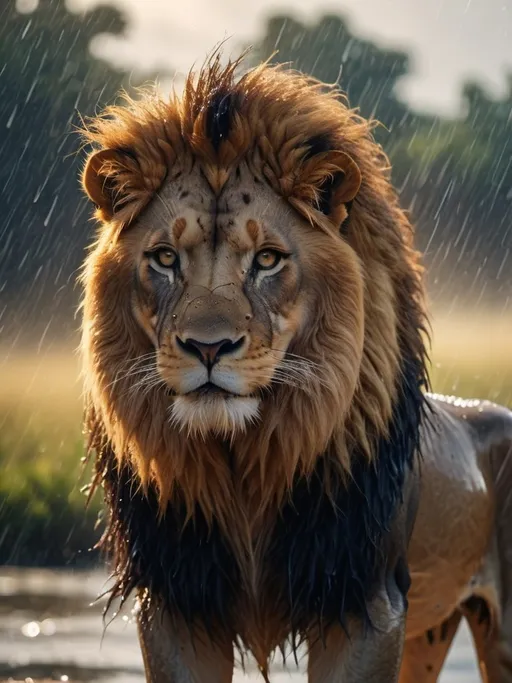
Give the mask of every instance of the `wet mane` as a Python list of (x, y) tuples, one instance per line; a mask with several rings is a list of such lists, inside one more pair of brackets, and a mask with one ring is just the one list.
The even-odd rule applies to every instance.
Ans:
[[(172, 544), (189, 518), (196, 521), (199, 534), (209, 535), (221, 558), (232, 553), (221, 534), (233, 535), (237, 496), (233, 488), (241, 484), (256, 513), (234, 544), (238, 567), (255, 534), (267, 529), (269, 551), (275, 564), (293, 562), (295, 569), (286, 586), (279, 586), (277, 603), (287, 591), (294, 599), (288, 619), (299, 630), (319, 607), (334, 619), (334, 604), (345, 604), (348, 611), (362, 608), (378, 554), (378, 542), (393, 517), (417, 443), (426, 380), (425, 317), (420, 261), (412, 245), (412, 230), (389, 180), (389, 162), (370, 134), (373, 126), (347, 107), (339, 92), (299, 73), (263, 65), (237, 78), (238, 61), (222, 67), (218, 56), (186, 80), (183, 96), (164, 101), (155, 93), (111, 108), (89, 123), (84, 137), (95, 149), (116, 151), (100, 168), (115, 200), (112, 214), (98, 207), (96, 215), (101, 224), (98, 246), (89, 257), (82, 277), (85, 288), (83, 344), (90, 448), (98, 453), (97, 478), (105, 484), (112, 519), (106, 537), (115, 554), (121, 595), (134, 586), (150, 585), (191, 619), (205, 594), (186, 593), (188, 559), (178, 567)], [(198, 160), (212, 188), (219, 193), (240, 160), (247, 162), (256, 182), (265, 182), (320, 230), (339, 237), (339, 217), (326, 214), (326, 200), (334, 189), (330, 181), (348, 161), (360, 170), (361, 184), (342, 234), (359, 259), (364, 279), (364, 321), (363, 358), (347, 412), (327, 392), (308, 393), (281, 386), (268, 400), (259, 426), (229, 444), (215, 437), (205, 441), (185, 437), (170, 426), (161, 394), (148, 392), (139, 400), (121, 401), (121, 395), (129, 392), (131, 378), (122, 379), (121, 363), (147, 353), (122, 301), (122, 287), (129, 288), (128, 276), (120, 263), (114, 291), (102, 260), (108, 244), (115, 244), (167, 180), (183, 176)], [(212, 586), (207, 618), (232, 624), (235, 616), (226, 614), (232, 591), (239, 580), (235, 569)], [(349, 337), (353, 330), (341, 328), (338, 303), (326, 292), (318, 315), (334, 344), (339, 336)], [(342, 571), (329, 598), (320, 579), (330, 557), (339, 568), (351, 558), (358, 585)], [(172, 588), (159, 567), (174, 566), (176, 583)], [(303, 550), (308, 543), (321, 545), (315, 558)], [(158, 558), (141, 547), (161, 548)], [(210, 560), (197, 571), (210, 572)], [(312, 334), (301, 343), (314, 344)]]

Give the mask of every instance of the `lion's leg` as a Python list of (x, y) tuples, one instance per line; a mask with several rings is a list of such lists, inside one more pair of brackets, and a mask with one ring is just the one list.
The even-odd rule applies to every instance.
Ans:
[(381, 683), (395, 683), (398, 679), (403, 643), (403, 625), (397, 625), (384, 634), (375, 632), (365, 635), (361, 632), (356, 635), (352, 634), (349, 641), (341, 628), (337, 626), (330, 629), (323, 641), (317, 639), (311, 643), (309, 651), (308, 679), (309, 683)]
[(462, 617), (460, 612), (456, 611), (438, 627), (431, 629), (422, 635), (405, 642), (404, 652), (399, 681), (401, 683), (435, 683), (438, 679), (447, 655), (457, 631)]
[(503, 425), (508, 425), (507, 436), (488, 453), (494, 486), (495, 502), (495, 537), (484, 563), (482, 571), (482, 582), (485, 589), (484, 595), (472, 598), (466, 602), (466, 615), (473, 637), (483, 679), (488, 683), (512, 683), (512, 526), (511, 522), (512, 504), (511, 488), (512, 478), (512, 426), (509, 413), (505, 416), (500, 408), (493, 407), (492, 411), (497, 417), (496, 429), (503, 430)]
[(484, 683), (512, 683), (512, 653), (506, 631), (491, 627), (490, 614), (486, 601), (477, 597), (470, 604), (470, 608), (465, 611), (465, 616), (468, 622), (474, 642), (478, 660), (479, 667)]
[(466, 601), (464, 608), (464, 614), (468, 622), (473, 638), (483, 680), (487, 683), (512, 683), (512, 526), (511, 522), (512, 502), (511, 492), (512, 472), (512, 441), (507, 439), (490, 452), (489, 456), (492, 467), (495, 498), (495, 534), (479, 574), (479, 592)]
[(168, 614), (160, 609), (155, 609), (151, 615), (143, 615), (138, 621), (139, 639), (143, 657), (146, 679), (147, 683), (231, 683), (233, 675), (233, 649), (230, 642), (224, 646), (212, 643), (208, 636), (198, 629), (194, 633), (193, 639), (185, 625), (178, 626), (170, 618)]
[(398, 679), (403, 648), (406, 612), (404, 601), (396, 586), (390, 590), (388, 586), (382, 588), (378, 596), (367, 608), (373, 623), (373, 628), (364, 629), (359, 623), (351, 622), (348, 626), (350, 639), (340, 626), (330, 627), (322, 639), (316, 632), (309, 639), (309, 654), (308, 677), (310, 683), (396, 683)]
[(493, 639), (489, 641), (488, 626), (485, 622), (481, 622), (476, 614), (468, 614), (467, 619), (474, 641), (480, 671), (484, 683), (504, 683), (512, 680), (512, 678), (502, 676), (501, 669), (498, 643)]

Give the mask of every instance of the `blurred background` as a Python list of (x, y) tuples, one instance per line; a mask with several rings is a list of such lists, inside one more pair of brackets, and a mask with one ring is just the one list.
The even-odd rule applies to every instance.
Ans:
[[(77, 306), (81, 295), (75, 279), (94, 228), (77, 181), (83, 157), (76, 129), (83, 116), (92, 115), (114, 100), (121, 87), (129, 90), (151, 79), (164, 91), (181, 86), (185, 73), (223, 39), (225, 54), (234, 56), (249, 45), (248, 67), (275, 53), (273, 61), (286, 62), (329, 83), (337, 82), (363, 114), (383, 122), (376, 134), (392, 161), (394, 182), (417, 227), (417, 245), (425, 254), (433, 329), (432, 376), (435, 391), (488, 398), (512, 405), (512, 9), (510, 0), (340, 0), (328, 2), (305, 0), (186, 0), (112, 0), (107, 4), (93, 0), (0, 0), (0, 565), (89, 567), (98, 561), (96, 552), (87, 552), (100, 536), (97, 499), (86, 514), (80, 486), (87, 482), (87, 471), (80, 480), (82, 448)], [(18, 592), (0, 581), (0, 594)], [(6, 577), (20, 577), (10, 569)]]

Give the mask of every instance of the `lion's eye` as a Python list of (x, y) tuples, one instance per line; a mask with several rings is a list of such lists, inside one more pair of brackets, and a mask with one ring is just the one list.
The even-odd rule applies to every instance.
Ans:
[(264, 249), (256, 254), (254, 260), (254, 264), (257, 269), (262, 270), (270, 270), (277, 266), (283, 257), (283, 254), (275, 250), (269, 249)]
[(154, 263), (162, 268), (167, 269), (174, 267), (177, 261), (177, 255), (175, 251), (171, 249), (167, 248), (162, 248), (156, 250), (151, 253), (151, 258), (154, 262)]

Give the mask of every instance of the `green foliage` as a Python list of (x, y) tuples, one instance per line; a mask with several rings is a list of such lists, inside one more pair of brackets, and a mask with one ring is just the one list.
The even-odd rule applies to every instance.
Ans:
[(116, 9), (101, 6), (82, 15), (70, 13), (64, 0), (41, 0), (32, 14), (17, 13), (15, 0), (5, 0), (0, 11), (1, 32), (0, 47), (0, 149), (2, 157), (0, 168), (0, 203), (2, 207), (0, 258), (3, 265), (0, 286), (5, 295), (24, 302), (22, 317), (16, 312), (17, 326), (27, 318), (33, 326), (41, 308), (41, 300), (55, 297), (53, 304), (76, 299), (72, 287), (68, 286), (80, 262), (84, 246), (90, 238), (84, 202), (79, 202), (78, 174), (80, 160), (77, 155), (79, 139), (75, 131), (80, 122), (78, 111), (89, 114), (112, 100), (122, 83), (124, 74), (95, 59), (88, 50), (91, 40), (100, 33), (122, 33), (126, 22)]
[(15, 422), (7, 426), (7, 420), (0, 431), (0, 560), (0, 564), (10, 564), (36, 566), (46, 565), (51, 566), (69, 564), (76, 566), (90, 563), (96, 559), (97, 553), (88, 551), (97, 543), (101, 532), (96, 528), (100, 506), (97, 496), (92, 501), (90, 507), (86, 510), (84, 493), (80, 491), (80, 484), (88, 481), (90, 473), (84, 469), (81, 459), (83, 451), (82, 440), (78, 430), (76, 441), (60, 447), (49, 445), (44, 435), (37, 435), (26, 431), (21, 423)]

